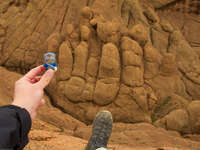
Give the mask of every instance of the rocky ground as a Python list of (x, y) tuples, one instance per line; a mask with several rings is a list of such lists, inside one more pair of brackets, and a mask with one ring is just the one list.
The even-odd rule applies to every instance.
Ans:
[(55, 52), (57, 56), (59, 66), (55, 77), (45, 91), (47, 104), (38, 112), (38, 119), (34, 124), (30, 136), (31, 142), (27, 149), (83, 149), (91, 132), (91, 124), (97, 112), (104, 109), (111, 111), (115, 122), (113, 133), (110, 142), (110, 149), (163, 149), (195, 149), (199, 149), (200, 117), (200, 76), (200, 42), (199, 38), (200, 34), (199, 1), (181, 0), (114, 0), (110, 1), (102, 0), (57, 0), (5, 0), (0, 2), (0, 102), (0, 106), (12, 102), (13, 86), (15, 81), (23, 74), (32, 68), (42, 63), (42, 57), (45, 52)]

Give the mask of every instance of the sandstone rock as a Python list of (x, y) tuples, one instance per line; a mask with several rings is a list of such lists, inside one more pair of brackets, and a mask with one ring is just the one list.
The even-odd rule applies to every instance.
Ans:
[(120, 76), (120, 60), (119, 53), (117, 48), (114, 44), (110, 43), (109, 43), (105, 45), (104, 45), (102, 50), (102, 54), (101, 61), (99, 68), (99, 73), (98, 77), (101, 78), (119, 78)]
[[(198, 18), (199, 15), (196, 16), (198, 17), (195, 16), (188, 17), (187, 20), (184, 25), (185, 25), (184, 32), (183, 30), (184, 34), (184, 35), (186, 39), (190, 44), (191, 42), (191, 46), (195, 48), (195, 45), (199, 47), (198, 44), (199, 46), (199, 41), (200, 41), (198, 37), (200, 36), (200, 32), (199, 34), (198, 30), (200, 26), (200, 23), (198, 22), (199, 18)], [(193, 6), (196, 7), (194, 6), (198, 7), (197, 5), (199, 5), (198, 3), (200, 2), (196, 2), (196, 5), (194, 4)], [(192, 3), (192, 1), (189, 2)], [(200, 9), (198, 8), (197, 8), (198, 10)], [(191, 6), (192, 8), (192, 5), (190, 5)]]
[(53, 138), (55, 138), (55, 135), (54, 137), (53, 133), (45, 131), (39, 130), (35, 130), (37, 131), (31, 131), (29, 135), (29, 136), (31, 140), (40, 141), (47, 141)]
[(0, 29), (0, 37), (1, 37), (5, 36), (6, 32), (5, 29)]
[(146, 61), (158, 63), (158, 65), (161, 61), (161, 57), (162, 58), (160, 54), (157, 49), (152, 46), (151, 44), (147, 43), (144, 48), (144, 57)]
[(5, 37), (0, 37), (0, 42), (2, 45), (5, 41)]
[(76, 128), (78, 129), (74, 132), (74, 136), (82, 139), (89, 140), (90, 137), (92, 133), (92, 129), (91, 126), (86, 126), (88, 127), (84, 127)]
[(75, 49), (74, 54), (74, 64), (73, 68), (72, 75), (79, 76), (84, 78), (85, 76), (86, 69), (88, 57), (88, 44), (85, 42), (81, 42), (79, 46)]
[(66, 35), (70, 37), (70, 36), (73, 32), (74, 30), (74, 26), (71, 24), (67, 24), (66, 27)]
[(88, 61), (87, 68), (87, 73), (93, 77), (96, 77), (97, 75), (99, 64), (98, 65), (99, 62), (96, 58), (92, 57), (90, 57)]
[(83, 11), (81, 12), (83, 16), (89, 19), (92, 19), (93, 15), (93, 13), (90, 7), (85, 7), (81, 10)]
[(36, 130), (49, 131), (57, 132), (61, 132), (61, 129), (53, 125), (38, 119), (37, 119), (33, 121), (32, 124), (32, 130)]
[[(145, 82), (149, 84), (155, 91), (157, 97), (162, 99), (166, 99), (165, 98), (173, 93), (175, 93), (180, 96), (187, 98), (188, 98), (188, 96), (186, 92), (185, 93), (186, 88), (183, 81), (182, 81), (178, 75), (168, 76), (161, 76), (159, 75), (154, 78), (150, 80), (145, 80)], [(169, 84), (166, 84), (167, 83)]]
[(58, 51), (61, 40), (61, 37), (59, 33), (55, 33), (50, 36), (48, 38), (46, 42), (47, 42), (47, 45), (48, 47), (47, 46), (48, 52), (52, 52), (56, 53)]
[(73, 49), (76, 49), (80, 42), (79, 39), (80, 38), (78, 33), (75, 31), (71, 33), (70, 38), (70, 42)]
[(147, 79), (151, 79), (157, 75), (158, 75), (159, 71), (159, 65), (160, 64), (156, 63), (152, 62), (154, 63), (146, 61), (144, 64), (144, 69), (145, 67), (144, 72), (144, 78)]
[(162, 56), (161, 55), (158, 51), (158, 50), (154, 48), (151, 44), (147, 43), (144, 48), (144, 57), (145, 61), (144, 66), (144, 78), (146, 79), (150, 79), (156, 76), (157, 74), (158, 76), (159, 71), (159, 67), (161, 63)]
[(124, 36), (121, 41), (123, 42), (121, 42), (122, 56), (122, 61), (124, 62), (122, 62), (124, 66), (133, 66), (142, 67), (142, 58), (143, 52), (141, 48), (138, 43), (133, 40), (132, 40), (128, 37)]
[(192, 131), (195, 133), (199, 133), (199, 129), (200, 121), (199, 119), (200, 115), (199, 109), (200, 105), (200, 101), (196, 101), (198, 100), (191, 102), (188, 107), (187, 109), (190, 117), (190, 124), (192, 128)]
[(178, 70), (177, 69), (175, 58), (176, 57), (172, 54), (169, 53), (165, 54), (162, 60), (162, 63), (160, 69), (162, 75), (168, 75), (166, 76), (173, 75), (175, 72), (176, 74)]
[(172, 130), (174, 130), (182, 132), (187, 132), (187, 130), (189, 126), (189, 117), (186, 111), (184, 110), (179, 109), (174, 111), (173, 111), (168, 115), (166, 117), (166, 123), (167, 129)]
[(85, 82), (82, 78), (76, 77), (71, 77), (69, 81), (66, 83), (65, 84), (65, 93), (64, 93), (66, 97), (75, 102), (77, 102), (82, 101), (81, 96), (83, 92), (85, 86)]
[(126, 66), (134, 66), (141, 67), (142, 65), (142, 58), (134, 53), (133, 51), (124, 51), (122, 55), (124, 56), (122, 56), (123, 60), (123, 65)]
[(176, 0), (147, 0), (156, 8), (160, 8), (175, 1)]
[(166, 20), (162, 19), (160, 23), (164, 31), (171, 33), (174, 31), (174, 30), (171, 24)]
[[(156, 121), (155, 125), (156, 124), (160, 127), (162, 127), (167, 128), (166, 124), (166, 120), (165, 117), (164, 116), (168, 115), (169, 113), (170, 112), (171, 112), (178, 109), (186, 109), (188, 104), (188, 101), (182, 97), (179, 96), (175, 94), (173, 94), (169, 96), (162, 99), (162, 101), (157, 100), (155, 105), (154, 106), (154, 110), (152, 114), (152, 116), (151, 116), (153, 121)], [(161, 118), (163, 118), (164, 117), (164, 119), (158, 120)]]
[[(138, 106), (136, 102), (131, 96), (127, 95), (119, 95), (115, 101), (114, 103), (119, 107), (124, 108), (119, 112), (120, 111), (112, 112), (112, 109), (111, 111), (114, 116), (114, 120), (118, 121), (121, 120), (126, 123), (130, 122), (134, 123), (135, 122), (143, 122), (143, 121), (147, 122), (151, 122), (150, 116), (148, 114), (144, 113), (143, 112), (143, 111), (139, 105)], [(128, 114), (126, 115), (124, 117), (124, 114)]]
[(150, 7), (147, 7), (144, 12), (144, 15), (149, 19), (151, 23), (155, 23), (160, 21), (160, 20), (158, 16), (154, 10)]
[(116, 22), (112, 21), (114, 22), (98, 22), (97, 29), (97, 33), (99, 37), (103, 42), (107, 42), (118, 43), (120, 38), (120, 24)]
[(22, 76), (14, 72), (8, 72), (5, 68), (1, 67), (0, 68), (0, 83), (2, 87), (1, 89), (0, 87), (0, 104), (2, 105), (6, 105), (11, 103), (13, 99), (12, 96), (13, 98), (14, 89), (15, 81), (19, 79)]
[[(24, 57), (25, 53), (23, 49), (16, 49), (16, 53), (13, 53), (12, 55), (12, 59), (7, 61), (7, 63), (6, 63), (8, 67), (20, 67), (20, 63), (21, 65), (24, 58), (23, 55)], [(3, 59), (2, 60), (3, 62)]]
[(153, 28), (151, 30), (151, 34), (152, 42), (153, 46), (158, 50), (159, 50), (162, 55), (166, 53), (168, 48), (168, 33), (161, 31), (163, 30), (158, 30)]
[[(141, 23), (146, 25), (148, 24), (146, 19), (142, 11), (141, 5), (140, 4), (138, 0), (133, 1), (129, 0), (125, 0), (125, 2), (124, 0), (121, 6), (121, 14), (123, 21), (125, 25), (131, 27), (135, 24), (141, 24)], [(132, 19), (131, 17), (132, 15)]]
[(149, 38), (149, 34), (147, 29), (142, 24), (138, 24), (134, 26), (129, 30), (129, 35), (135, 40), (138, 42), (139, 42), (140, 45), (144, 46), (148, 40)]
[(189, 95), (193, 97), (193, 99), (200, 99), (200, 95), (199, 91), (200, 89), (200, 85), (196, 84), (193, 84), (195, 83), (185, 78), (183, 78), (184, 84), (185, 82), (185, 86), (187, 90), (188, 94), (189, 92)]
[(5, 29), (6, 29), (8, 25), (6, 20), (4, 19), (0, 19), (0, 26)]
[(57, 76), (58, 80), (66, 80), (70, 78), (72, 71), (73, 59), (72, 55), (72, 51), (68, 43), (66, 41), (64, 44), (63, 42), (59, 49), (59, 53), (58, 60), (59, 60), (58, 69)]
[(37, 131), (33, 131), (31, 136), (30, 138), (34, 139), (31, 142), (25, 149), (28, 149), (33, 150), (38, 148), (41, 149), (46, 149), (46, 148), (50, 150), (54, 150), (58, 149), (62, 150), (67, 149), (73, 149), (80, 150), (84, 148), (85, 146), (85, 141), (81, 139), (76, 138), (71, 136), (68, 136), (53, 132), (47, 132)]
[(26, 5), (28, 2), (28, 0), (14, 0), (15, 4), (18, 5)]
[(90, 36), (90, 29), (86, 26), (84, 25), (80, 27), (81, 33), (81, 39), (85, 41), (89, 41), (88, 40)]
[(144, 112), (148, 112), (148, 108), (147, 95), (147, 91), (142, 87), (138, 87), (133, 89), (131, 94), (132, 98), (134, 98), (136, 102), (140, 107), (141, 108), (142, 108)]
[(199, 85), (200, 83), (200, 77), (198, 73), (199, 72), (191, 72), (184, 74), (195, 83)]
[(195, 141), (199, 141), (200, 138), (199, 137), (200, 135), (198, 134), (187, 134), (183, 136), (184, 138), (189, 139)]
[(134, 87), (135, 86), (142, 86), (144, 82), (143, 78), (143, 74), (142, 70), (138, 67), (130, 66), (126, 66), (128, 67), (124, 67), (122, 75), (122, 79), (123, 83), (127, 84), (126, 85)]
[(171, 44), (169, 48), (169, 52), (174, 53), (176, 57), (177, 65), (182, 71), (186, 73), (191, 72), (200, 72), (200, 68), (198, 64), (200, 63), (198, 56), (196, 53), (189, 45), (184, 39), (180, 32), (176, 31), (175, 31), (171, 34), (170, 38)]
[(105, 79), (101, 79), (103, 80), (98, 80), (96, 84), (96, 86), (94, 94), (94, 102), (100, 105), (107, 105), (114, 101), (118, 92), (119, 88), (119, 80), (117, 79), (111, 79), (107, 80)]
[(94, 96), (93, 97), (94, 93), (95, 87), (94, 83), (90, 83), (88, 80), (88, 82), (85, 86), (85, 88), (82, 94), (82, 99), (89, 101), (92, 101)]
[(186, 133), (191, 132), (190, 129), (189, 115), (188, 114), (185, 110), (181, 109), (176, 109), (178, 110), (173, 111), (169, 114), (163, 118), (159, 120), (156, 121), (155, 124), (157, 126), (169, 129), (169, 130), (173, 130), (178, 131), (182, 133)]
[[(2, 48), (0, 52), (1, 58), (1, 65), (10, 70), (21, 73), (25, 73), (34, 67), (42, 63), (42, 57), (45, 52), (49, 51), (57, 54), (59, 66), (57, 76), (53, 78), (50, 84), (46, 89), (53, 104), (72, 116), (88, 124), (92, 122), (96, 114), (99, 110), (106, 109), (112, 112), (114, 120), (120, 122), (145, 122), (160, 121), (162, 127), (167, 128), (161, 118), (165, 118), (169, 114), (179, 109), (184, 110), (190, 101), (199, 99), (199, 86), (200, 82), (199, 75), (200, 71), (199, 67), (198, 40), (198, 16), (189, 17), (180, 13), (174, 13), (169, 9), (180, 2), (159, 1), (155, 0), (150, 3), (146, 0), (141, 1), (137, 0), (121, 0), (117, 1), (99, 0), (90, 0), (86, 1), (72, 0), (67, 1), (61, 0), (54, 1), (50, 0), (18, 1), (19, 6), (13, 1), (5, 0), (0, 3), (0, 27), (1, 33), (0, 44)], [(73, 131), (69, 131), (70, 135), (80, 124), (70, 120), (66, 114), (64, 115), (60, 111), (53, 109), (49, 102), (48, 108), (46, 107), (39, 112), (39, 119), (50, 123), (60, 128), (67, 128), (68, 124)], [(126, 131), (125, 133), (116, 133), (118, 140), (127, 142), (135, 134), (140, 135), (139, 131), (131, 132)], [(189, 132), (198, 132), (199, 121), (197, 121), (194, 126), (188, 126), (193, 129)], [(170, 17), (172, 14), (174, 19), (167, 21), (163, 18), (158, 17), (157, 11), (161, 17), (165, 14)], [(8, 93), (4, 88), (1, 92), (2, 97), (9, 101), (4, 95)], [(181, 27), (182, 32), (190, 43), (188, 44), (177, 27)], [(157, 111), (160, 105), (164, 105), (161, 110)], [(168, 97), (172, 98), (165, 104)], [(156, 7), (156, 13), (151, 5)], [(64, 44), (68, 44), (66, 50)], [(142, 136), (147, 136), (145, 132)], [(156, 6), (157, 2), (160, 6)], [(0, 103), (4, 104), (4, 100)]]
[(143, 51), (139, 44), (135, 41), (130, 38), (125, 36), (126, 37), (122, 37), (121, 42), (121, 49), (124, 51), (132, 51), (137, 55), (142, 56), (143, 55)]

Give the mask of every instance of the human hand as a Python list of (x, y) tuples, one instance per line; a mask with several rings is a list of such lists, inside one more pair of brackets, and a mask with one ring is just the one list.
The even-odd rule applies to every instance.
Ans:
[(48, 85), (54, 74), (54, 71), (51, 69), (47, 70), (41, 77), (39, 76), (38, 75), (46, 70), (44, 66), (42, 65), (31, 70), (23, 77), (17, 81), (16, 80), (15, 87), (14, 96), (14, 100), (12, 104), (13, 105), (20, 106), (18, 107), (24, 108), (28, 111), (30, 115), (32, 120), (34, 120), (36, 116), (37, 111), (39, 107), (45, 104), (45, 102), (43, 98), (43, 92), (44, 88)]

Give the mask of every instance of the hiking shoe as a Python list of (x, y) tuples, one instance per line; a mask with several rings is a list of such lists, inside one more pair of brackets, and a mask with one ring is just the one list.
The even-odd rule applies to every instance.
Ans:
[(105, 148), (107, 148), (107, 144), (112, 131), (112, 122), (113, 122), (112, 118), (112, 114), (108, 111), (102, 111), (98, 113), (93, 123), (92, 136), (91, 136), (89, 141), (85, 149), (86, 150), (95, 150), (102, 147)]

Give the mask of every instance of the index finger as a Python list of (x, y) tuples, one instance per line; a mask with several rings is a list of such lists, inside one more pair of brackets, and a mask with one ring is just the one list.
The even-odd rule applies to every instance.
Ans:
[(42, 72), (46, 70), (44, 66), (42, 65), (39, 66), (30, 70), (24, 77), (27, 78), (31, 80), (35, 77)]

